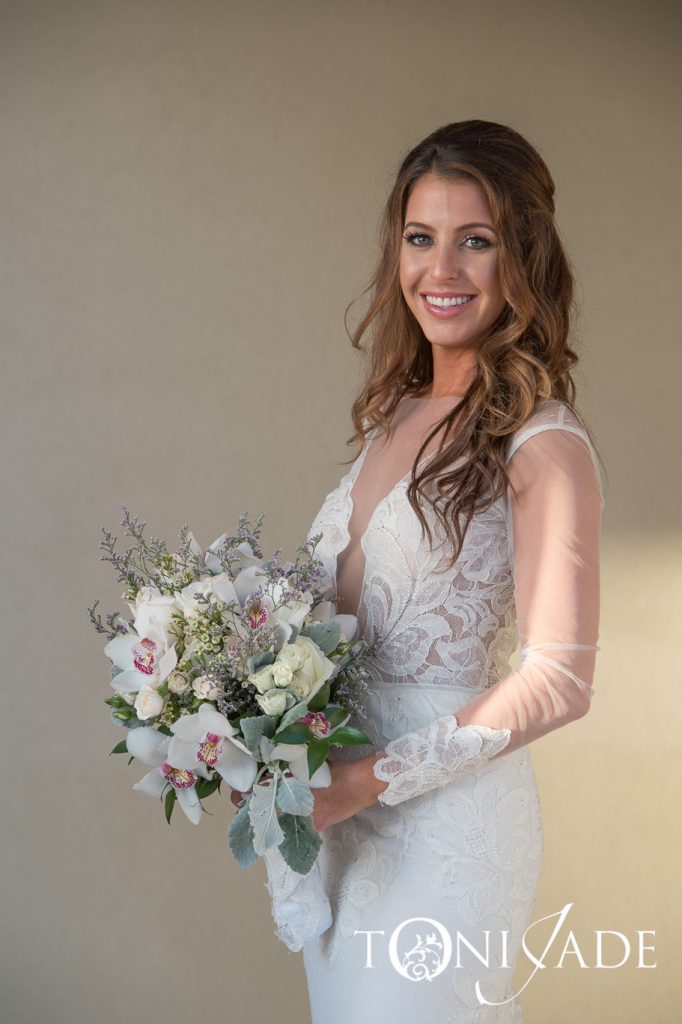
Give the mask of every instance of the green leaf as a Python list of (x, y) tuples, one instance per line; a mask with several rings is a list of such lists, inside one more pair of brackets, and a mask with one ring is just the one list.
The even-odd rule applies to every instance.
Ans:
[(311, 817), (304, 817), (283, 813), (280, 817), (280, 821), (284, 834), (284, 838), (279, 847), (284, 860), (293, 870), (303, 874), (308, 874), (315, 862), (319, 850), (322, 843), (322, 839), (313, 826)]
[(313, 808), (314, 798), (309, 785), (302, 780), (295, 777), (283, 775), (280, 780), (277, 795), (277, 805), (280, 810), (288, 814), (309, 816)]
[(219, 788), (221, 779), (219, 775), (211, 779), (206, 779), (202, 777), (198, 778), (195, 786), (198, 798), (201, 800), (209, 796)]
[(308, 713), (308, 707), (305, 701), (300, 701), (283, 714), (280, 720), (278, 728), (275, 734), (275, 738), (279, 741), (280, 732), (288, 726), (296, 722)]
[(126, 753), (128, 752), (126, 739), (124, 739), (117, 744), (112, 750), (110, 754)]
[(315, 622), (308, 626), (302, 631), (301, 635), (309, 638), (319, 647), (324, 655), (327, 655), (334, 651), (340, 640), (341, 632), (341, 628), (339, 624), (334, 622), (322, 623)]
[(252, 655), (248, 658), (246, 663), (249, 674), (255, 673), (258, 669), (271, 664), (275, 661), (276, 655), (272, 652), (262, 652), (257, 654)]
[(324, 685), (307, 704), (310, 711), (323, 711), (327, 704), (330, 698), (331, 684), (328, 680)]
[(176, 800), (176, 793), (175, 789), (171, 787), (166, 795), (164, 803), (165, 811), (165, 816), (168, 824), (170, 825), (173, 810)]
[(351, 726), (342, 726), (336, 730), (329, 738), (333, 743), (338, 743), (344, 745), (363, 745), (367, 744), (374, 745), (371, 739), (361, 730)]
[(246, 745), (253, 756), (259, 759), (260, 751), (260, 741), (262, 735), (271, 738), (274, 734), (278, 720), (276, 716), (260, 715), (256, 716), (244, 717), (241, 721), (241, 729)]
[(247, 869), (255, 863), (258, 857), (253, 844), (253, 829), (250, 822), (249, 808), (246, 804), (240, 809), (231, 822), (227, 832), (229, 846), (237, 862), (242, 868)]
[(308, 745), (307, 758), (308, 769), (310, 778), (325, 761), (329, 752), (330, 742), (328, 739), (312, 739)]
[(329, 705), (323, 710), (330, 723), (331, 728), (335, 729), (349, 718), (350, 714), (346, 708), (338, 705)]
[(254, 848), (257, 854), (261, 855), (273, 845), (279, 845), (283, 837), (283, 833), (279, 823), (276, 808), (276, 800), (278, 781), (278, 774), (267, 780), (262, 779), (252, 787), (252, 794), (247, 805), (249, 809), (249, 815), (254, 834), (253, 839)]
[(309, 726), (303, 723), (289, 725), (289, 726), (281, 732), (276, 734), (274, 738), (278, 743), (292, 744), (296, 744), (309, 741), (313, 736)]

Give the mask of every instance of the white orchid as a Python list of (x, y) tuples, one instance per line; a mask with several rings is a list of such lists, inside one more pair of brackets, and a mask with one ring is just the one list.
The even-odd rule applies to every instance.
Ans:
[(198, 766), (214, 768), (234, 789), (245, 791), (249, 789), (257, 773), (257, 763), (228, 719), (207, 702), (199, 706), (198, 713), (181, 717), (170, 726), (174, 734), (170, 742), (168, 754), (171, 763), (181, 769), (196, 771)]
[(227, 605), (239, 603), (232, 580), (227, 573), (223, 572), (217, 575), (204, 577), (188, 585), (174, 595), (179, 607), (187, 618), (200, 613), (203, 609), (203, 604), (196, 600), (198, 596), (207, 596), (212, 595)]
[(334, 602), (329, 601), (322, 601), (313, 610), (311, 617), (311, 622), (316, 621), (324, 623), (332, 622), (337, 623), (340, 627), (342, 640), (352, 641), (357, 632), (358, 624), (356, 616), (349, 614), (336, 614)]
[(237, 597), (242, 608), (246, 607), (249, 603), (253, 595), (268, 583), (268, 574), (261, 568), (260, 564), (252, 564), (240, 570), (233, 582)]
[(175, 645), (169, 647), (167, 638), (152, 627), (142, 634), (126, 634), (114, 637), (104, 648), (105, 655), (121, 670), (111, 681), (112, 688), (121, 693), (137, 693), (144, 685), (157, 689), (177, 665), (178, 660)]
[[(199, 544), (192, 531), (189, 531), (190, 545), (190, 550), (204, 560), (204, 564), (210, 571), (218, 574), (222, 572), (222, 565), (216, 552), (222, 547), (225, 541), (230, 535), (226, 532), (222, 534), (204, 551)], [(254, 555), (251, 545), (247, 542), (243, 542), (231, 550), (231, 559), (235, 560), (243, 567), (259, 564), (261, 560)]]
[(198, 824), (203, 813), (196, 789), (196, 783), (199, 776), (206, 778), (211, 777), (205, 764), (197, 763), (192, 770), (185, 769), (171, 763), (169, 749), (171, 738), (150, 727), (139, 727), (128, 730), (126, 744), (129, 754), (153, 768), (134, 785), (133, 789), (151, 796), (161, 797), (169, 785), (175, 790), (177, 801), (187, 817), (194, 824)]
[(173, 614), (180, 610), (175, 596), (162, 594), (158, 587), (147, 585), (140, 588), (133, 602), (127, 602), (134, 617), (134, 628), (138, 635), (143, 636), (152, 631), (160, 635), (165, 643), (168, 643), (168, 634)]
[(297, 778), (305, 782), (312, 788), (322, 788), (331, 785), (331, 774), (329, 766), (325, 760), (310, 777), (307, 758), (308, 746), (304, 743), (298, 744), (274, 743), (266, 737), (262, 737), (260, 748), (261, 755), (264, 762), (268, 763), (280, 760), (286, 761), (293, 775)]

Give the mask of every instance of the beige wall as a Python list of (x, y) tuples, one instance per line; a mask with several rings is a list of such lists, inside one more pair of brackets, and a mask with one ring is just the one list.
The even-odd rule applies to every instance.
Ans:
[[(682, 346), (679, 325), (679, 18), (673, 3), (379, 3), (93, 2), (20, 0), (0, 4), (0, 183), (3, 484), (2, 892), (1, 1017), (6, 1024), (172, 1024), (200, 1018), (247, 1022), (308, 1020), (302, 961), (274, 939), (261, 865), (247, 874), (236, 866), (226, 846), (227, 803), (196, 830), (178, 816), (169, 830), (156, 804), (129, 789), (140, 771), (106, 755), (120, 736), (106, 713), (107, 663), (84, 610), (99, 595), (104, 609), (117, 607), (119, 589), (97, 552), (101, 524), (118, 532), (121, 501), (170, 542), (185, 521), (205, 543), (233, 525), (241, 508), (267, 511), (266, 545), (293, 548), (339, 475), (358, 361), (343, 331), (343, 308), (364, 287), (374, 251), (376, 218), (399, 160), (408, 147), (440, 124), (475, 116), (509, 123), (539, 146), (556, 178), (561, 229), (578, 274), (583, 358), (578, 378), (581, 403), (610, 469), (604, 522), (603, 615), (594, 706), (588, 718), (535, 744), (533, 753), (545, 814), (545, 861), (535, 920), (572, 902), (575, 934), (588, 953), (596, 929), (655, 929), (658, 968), (597, 971), (572, 966), (540, 972), (521, 997), (527, 1024), (673, 1022), (680, 999), (679, 839), (680, 609), (682, 598), (679, 390)], [(240, 1015), (233, 1000), (244, 986), (252, 990)]]

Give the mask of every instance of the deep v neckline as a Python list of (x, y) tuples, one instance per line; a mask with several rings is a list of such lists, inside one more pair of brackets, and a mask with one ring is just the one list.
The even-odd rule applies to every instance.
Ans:
[[(376, 440), (376, 429), (369, 437), (368, 442), (358, 457), (348, 476), (348, 482), (345, 494), (345, 510), (343, 536), (345, 543), (334, 555), (333, 577), (334, 591), (336, 592), (339, 559), (347, 550), (351, 542), (349, 528), (355, 507), (353, 492), (371, 445)], [(356, 541), (362, 554), (362, 570), (360, 591), (357, 608), (351, 613), (358, 618), (364, 602), (367, 580), (367, 554), (365, 542), (380, 512), (393, 496), (410, 480), (412, 473), (412, 466), (408, 471), (394, 483), (387, 493), (378, 501), (370, 515), (363, 531)], [(437, 454), (438, 447), (433, 451), (428, 453), (420, 461), (417, 468), (421, 469), (427, 462)]]

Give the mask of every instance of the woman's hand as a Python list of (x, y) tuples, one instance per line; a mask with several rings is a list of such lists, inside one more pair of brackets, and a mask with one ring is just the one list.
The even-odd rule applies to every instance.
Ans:
[[(379, 793), (386, 789), (387, 783), (375, 778), (372, 769), (374, 761), (385, 752), (382, 751), (356, 761), (330, 761), (331, 784), (326, 787), (315, 787), (311, 789), (314, 799), (312, 814), (313, 827), (319, 832), (348, 818), (376, 802)], [(247, 794), (232, 789), (229, 799), (236, 807)]]

